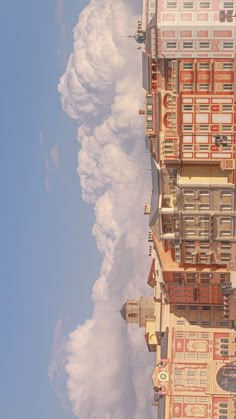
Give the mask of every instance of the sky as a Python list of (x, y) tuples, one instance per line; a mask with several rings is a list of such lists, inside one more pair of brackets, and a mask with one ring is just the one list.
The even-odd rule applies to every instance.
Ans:
[(153, 418), (151, 375), (154, 359), (145, 346), (143, 330), (125, 324), (118, 312), (123, 302), (128, 298), (152, 294), (146, 284), (150, 263), (147, 240), (148, 231), (147, 220), (143, 215), (143, 209), (150, 191), (149, 162), (144, 143), (144, 121), (138, 114), (138, 109), (143, 106), (144, 94), (141, 88), (141, 54), (132, 40), (119, 36), (133, 33), (137, 18), (141, 13), (141, 1), (93, 0), (89, 2), (56, 0), (51, 2), (43, 0), (38, 4), (23, 0), (11, 7), (11, 2), (5, 2), (0, 16), (2, 35), (0, 39), (2, 55), (0, 108), (1, 122), (1, 230), (2, 236), (1, 255), (1, 296), (0, 313), (2, 336), (1, 354), (2, 362), (0, 387), (1, 395), (0, 418), (51, 419), (95, 418), (100, 419)]

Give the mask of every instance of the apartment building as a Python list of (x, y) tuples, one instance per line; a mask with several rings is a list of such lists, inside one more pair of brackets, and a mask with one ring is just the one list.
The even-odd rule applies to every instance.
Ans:
[(226, 316), (229, 299), (236, 282), (233, 278), (236, 270), (236, 209), (235, 205), (236, 161), (236, 85), (235, 81), (236, 69), (234, 48), (236, 29), (234, 15), (234, 3), (221, 1), (174, 1), (158, 0), (156, 14), (147, 26), (145, 49), (143, 53), (143, 86), (146, 91), (145, 116), (146, 136), (146, 147), (151, 157), (152, 183), (152, 196), (150, 204), (145, 206), (145, 213), (149, 215), (149, 223), (153, 236), (154, 248), (158, 254), (163, 280), (163, 292), (168, 303), (180, 302), (184, 304), (223, 304)]

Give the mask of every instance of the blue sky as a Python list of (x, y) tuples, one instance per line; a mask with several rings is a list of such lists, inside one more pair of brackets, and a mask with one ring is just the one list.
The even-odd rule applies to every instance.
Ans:
[[(137, 50), (133, 40), (121, 38), (121, 34), (132, 33), (141, 10), (141, 0), (122, 1), (102, 0), (91, 1), (86, 9), (78, 16), (85, 3), (73, 0), (42, 1), (37, 4), (24, 0), (11, 7), (12, 3), (4, 3), (1, 12), (1, 85), (0, 104), (1, 126), (1, 163), (0, 167), (1, 203), (1, 286), (0, 317), (2, 336), (1, 354), (2, 362), (0, 387), (1, 395), (0, 417), (5, 419), (73, 419), (72, 408), (78, 418), (150, 419), (157, 416), (151, 405), (152, 397), (151, 372), (154, 363), (144, 344), (143, 330), (126, 326), (118, 313), (125, 299), (151, 294), (146, 284), (149, 267), (147, 238), (148, 227), (142, 213), (150, 187), (150, 180), (146, 168), (149, 164), (144, 144), (144, 124), (137, 111), (143, 106), (144, 96), (141, 86), (141, 51)], [(81, 195), (93, 205), (82, 202)]]
[(91, 230), (94, 220), (93, 208), (82, 202), (79, 179), (76, 173), (78, 145), (76, 138), (76, 124), (65, 115), (61, 108), (57, 85), (66, 63), (65, 59), (72, 48), (72, 29), (77, 20), (81, 3), (74, 0), (65, 3), (64, 12), (58, 15), (56, 11), (61, 3), (44, 1), (36, 2), (25, 0), (13, 4), (5, 1), (1, 8), (1, 36), (0, 40), (2, 60), (0, 72), (1, 76), (0, 112), (1, 118), (1, 247), (1, 294), (0, 313), (2, 337), (1, 352), (2, 362), (0, 388), (1, 396), (0, 417), (8, 419), (19, 417), (26, 419), (68, 418), (73, 417), (70, 406), (63, 411), (48, 380), (48, 369), (55, 326), (59, 319), (63, 319), (64, 334), (91, 314), (92, 306), (90, 298), (91, 286), (98, 274), (100, 259)]

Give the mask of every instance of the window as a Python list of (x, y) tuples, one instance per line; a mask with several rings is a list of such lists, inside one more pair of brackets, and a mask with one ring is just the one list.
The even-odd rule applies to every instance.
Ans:
[(233, 62), (226, 62), (224, 63), (223, 64), (223, 69), (233, 69)]
[(186, 357), (189, 359), (196, 359), (197, 357), (197, 353), (191, 352), (187, 353), (186, 352)]
[(207, 353), (199, 353), (199, 359), (208, 359), (209, 358), (209, 354)]
[(228, 356), (229, 354), (228, 350), (221, 350), (220, 353), (222, 357)]
[(187, 377), (195, 377), (196, 375), (196, 371), (194, 370), (188, 370), (187, 373)]
[(184, 10), (185, 9), (189, 9), (193, 8), (193, 2), (184, 2), (183, 5)]
[(232, 256), (228, 253), (221, 253), (221, 260), (224, 261), (230, 261), (231, 257)]
[(188, 308), (192, 311), (197, 311), (198, 309), (198, 307), (196, 306), (191, 306)]
[(185, 70), (194, 68), (193, 67), (193, 63), (191, 62), (185, 62), (187, 63), (183, 63), (183, 69)]
[(233, 47), (233, 42), (230, 42), (227, 41), (223, 42), (223, 48), (226, 49), (232, 49)]
[(184, 209), (187, 210), (191, 210), (195, 208), (194, 205), (195, 204), (184, 204)]
[(180, 377), (174, 379), (175, 384), (183, 384), (183, 378), (182, 377), (178, 378)]
[(193, 90), (193, 84), (191, 83), (184, 83), (183, 86), (183, 90)]
[(233, 9), (234, 7), (233, 6), (233, 2), (231, 1), (229, 2), (225, 1), (223, 7), (223, 9)]
[(222, 198), (227, 197), (231, 198), (232, 194), (232, 192), (230, 191), (222, 191), (221, 190), (220, 195)]
[(210, 8), (210, 2), (200, 2), (200, 8)]
[(229, 320), (220, 320), (220, 326), (223, 327), (228, 327), (229, 325)]
[(223, 108), (222, 106), (223, 110), (223, 111), (227, 112), (225, 111), (231, 112), (232, 110), (232, 105), (227, 104), (223, 104)]
[(192, 151), (193, 147), (193, 145), (191, 144), (184, 144), (183, 147), (183, 151)]
[(190, 249), (194, 249), (195, 247), (195, 246), (194, 242), (188, 241), (186, 241), (185, 246), (186, 244), (186, 248)]
[(210, 306), (202, 306), (202, 310), (207, 311), (209, 311), (210, 310)]
[(182, 352), (176, 352), (175, 354), (175, 358), (178, 359), (183, 359), (184, 357), (184, 353)]
[(199, 210), (209, 210), (210, 208), (209, 204), (199, 204)]
[(210, 326), (210, 321), (202, 320), (201, 324), (203, 325), (201, 326), (208, 327)]
[(186, 104), (184, 105), (183, 106), (183, 110), (186, 111), (193, 111), (193, 105), (190, 105)]
[(201, 275), (201, 283), (202, 283), (206, 284), (210, 282), (210, 280), (209, 275), (205, 276), (205, 277)]
[(231, 236), (231, 230), (220, 230), (220, 236), (224, 236), (223, 237), (227, 236)]
[(199, 127), (199, 131), (208, 131), (209, 130), (209, 126), (204, 124), (200, 124)]
[(197, 273), (193, 272), (187, 272), (186, 275), (188, 279), (192, 279), (193, 281), (198, 278), (196, 277), (198, 276)]
[(184, 196), (188, 196), (191, 197), (189, 196), (193, 197), (194, 195), (194, 191), (192, 190), (185, 190), (183, 191), (184, 195)]
[(195, 221), (195, 218), (193, 217), (185, 217), (185, 222), (187, 223), (191, 223)]
[(168, 10), (169, 9), (173, 9), (177, 7), (177, 2), (175, 1), (173, 2), (167, 1), (167, 6), (166, 4)]
[(197, 333), (195, 332), (188, 332), (188, 336), (187, 334), (188, 338), (189, 339), (197, 339)]
[(195, 402), (195, 397), (185, 397), (184, 400), (185, 403), (195, 404), (196, 400)]
[[(200, 249), (203, 250), (209, 250), (209, 243), (205, 242), (207, 243), (202, 242), (204, 243), (200, 243)], [(201, 220), (200, 222), (202, 223), (203, 221), (203, 223), (207, 221), (205, 220)], [(208, 275), (209, 277), (208, 273), (206, 274), (203, 273), (203, 275)]]
[(177, 320), (176, 323), (176, 325), (180, 326), (184, 326), (185, 325), (185, 321), (183, 320)]
[(199, 69), (209, 69), (210, 65), (210, 63), (206, 62), (202, 62), (200, 63), (199, 64)]
[(206, 385), (207, 384), (207, 380), (205, 379), (200, 379), (200, 385)]
[(232, 129), (232, 125), (227, 125), (223, 124), (222, 127), (222, 131), (225, 131), (223, 132), (227, 131), (231, 131)]
[(209, 191), (205, 190), (202, 190), (198, 193), (200, 193), (200, 198), (201, 196), (205, 197), (209, 197)]
[(232, 90), (233, 89), (233, 85), (230, 83), (224, 83), (223, 86), (223, 90)]
[(184, 332), (177, 331), (176, 334), (176, 339), (183, 339), (184, 337)]
[(221, 337), (220, 342), (225, 344), (229, 344), (229, 338), (222, 338)]
[[(230, 249), (231, 245), (232, 244), (228, 241), (222, 241), (221, 244), (221, 248), (228, 249)], [(224, 281), (229, 281), (230, 279), (230, 274), (225, 274), (221, 273), (220, 276), (220, 278), (226, 280)]]
[(228, 403), (221, 402), (220, 405), (219, 403), (220, 408), (224, 408), (227, 409), (228, 407)]
[(175, 49), (177, 45), (177, 42), (167, 42), (166, 44), (166, 48), (169, 49)]
[(202, 111), (209, 111), (209, 106), (211, 105), (205, 104), (199, 104), (199, 110)]
[(199, 84), (199, 90), (209, 90), (210, 86), (209, 83), (202, 83), (204, 84)]
[(193, 47), (193, 42), (189, 41), (184, 41), (183, 44), (183, 48), (186, 49), (192, 49)]
[(204, 49), (209, 49), (210, 47), (210, 42), (202, 41), (203, 42), (199, 42), (199, 48)]
[(193, 126), (189, 124), (184, 124), (183, 127), (183, 131), (192, 131), (193, 130)]
[(186, 236), (194, 236), (195, 235), (195, 231), (193, 230), (187, 230), (186, 232)]
[(173, 399), (174, 403), (182, 403), (182, 397), (180, 396), (175, 396)]
[(221, 205), (221, 210), (224, 211), (230, 211), (231, 209), (231, 205)]
[(182, 375), (183, 377), (183, 370), (175, 370), (175, 376), (181, 377)]
[(193, 320), (192, 320), (188, 323), (191, 325), (197, 325), (197, 321)]
[(201, 333), (201, 338), (204, 339), (209, 339), (209, 333)]

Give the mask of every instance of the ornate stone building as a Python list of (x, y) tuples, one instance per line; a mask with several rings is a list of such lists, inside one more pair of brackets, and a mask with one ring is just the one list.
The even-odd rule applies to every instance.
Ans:
[(155, 319), (154, 306), (154, 298), (152, 297), (141, 297), (137, 300), (127, 300), (127, 302), (123, 304), (123, 305), (120, 311), (121, 315), (123, 318), (125, 320), (129, 323), (133, 323), (137, 324), (141, 327), (145, 327), (146, 325), (146, 321), (149, 320), (154, 321)]

